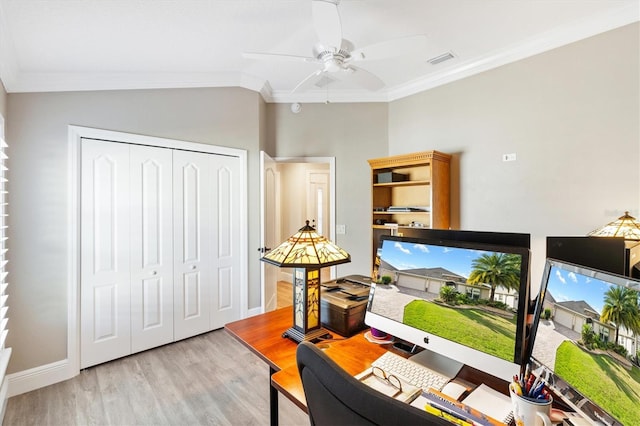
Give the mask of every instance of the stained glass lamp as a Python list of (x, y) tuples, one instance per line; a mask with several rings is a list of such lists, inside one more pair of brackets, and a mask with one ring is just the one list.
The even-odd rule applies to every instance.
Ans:
[(628, 210), (624, 215), (620, 217), (615, 221), (611, 222), (604, 226), (589, 233), (588, 236), (611, 237), (624, 237), (625, 240), (640, 240), (640, 223), (634, 217), (630, 216)]
[(261, 258), (262, 261), (281, 267), (289, 267), (294, 268), (293, 277), (293, 327), (284, 332), (283, 336), (298, 342), (305, 341), (312, 341), (331, 336), (321, 325), (320, 292), (320, 268), (350, 262), (350, 255), (345, 251), (317, 233), (307, 220), (305, 225), (285, 241)]

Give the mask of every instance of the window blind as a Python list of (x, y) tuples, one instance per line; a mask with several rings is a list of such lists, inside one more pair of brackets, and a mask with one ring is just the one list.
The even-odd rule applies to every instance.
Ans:
[(7, 256), (8, 249), (7, 242), (8, 238), (7, 233), (8, 226), (7, 215), (8, 196), (7, 161), (8, 157), (6, 151), (8, 147), (4, 137), (4, 119), (0, 115), (0, 405), (0, 421), (3, 419), (5, 410), (8, 392), (8, 382), (6, 379), (6, 371), (9, 361), (11, 353), (11, 349), (5, 346), (8, 331), (7, 326), (8, 321), (7, 290), (8, 285), (7, 276), (8, 275), (7, 266), (8, 261)]

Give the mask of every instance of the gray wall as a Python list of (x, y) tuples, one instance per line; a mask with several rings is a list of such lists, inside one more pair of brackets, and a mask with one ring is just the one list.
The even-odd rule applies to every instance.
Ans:
[(272, 154), (279, 157), (336, 157), (336, 223), (346, 225), (346, 235), (336, 235), (335, 243), (351, 255), (351, 263), (337, 266), (338, 276), (350, 274), (368, 274), (371, 269), (371, 230), (370, 221), (371, 211), (370, 169), (366, 159), (387, 156), (388, 112), (388, 105), (380, 103), (350, 104), (303, 104), (301, 112), (297, 114), (292, 113), (288, 104), (269, 104), (268, 140), (275, 141), (276, 151)]
[[(248, 150), (249, 219), (248, 248), (259, 246), (258, 163), (260, 94), (243, 89), (225, 88), (221, 89), (193, 89), (17, 94), (9, 94), (8, 108), (11, 119), (7, 134), (11, 145), (10, 172), (9, 236), (11, 243), (9, 257), (11, 284), (9, 291), (10, 319), (8, 343), (13, 349), (9, 372), (20, 371), (66, 358), (67, 324), (67, 255), (68, 139), (68, 124), (176, 139)], [(259, 261), (257, 256), (249, 256), (249, 307), (260, 307)]]
[(5, 89), (4, 86), (0, 80), (0, 115), (2, 115), (5, 119), (5, 121), (7, 117), (6, 113), (7, 105), (7, 94)]
[[(539, 285), (545, 254), (545, 237), (551, 235), (583, 235), (615, 219), (628, 209), (634, 217), (640, 217), (639, 164), (640, 156), (639, 39), (640, 23), (631, 25), (391, 103), (389, 107), (389, 152), (393, 154), (432, 149), (455, 153), (454, 169), (459, 179), (460, 228), (475, 230), (491, 230), (532, 233), (534, 266), (531, 283)], [(503, 162), (501, 155), (516, 152), (516, 162)]]

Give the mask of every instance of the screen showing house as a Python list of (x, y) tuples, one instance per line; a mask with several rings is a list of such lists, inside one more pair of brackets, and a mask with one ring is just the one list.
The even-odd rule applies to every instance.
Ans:
[(383, 239), (378, 252), (378, 282), (371, 296), (369, 310), (373, 313), (487, 354), (511, 362), (520, 363), (520, 331), (522, 318), (519, 320), (518, 309), (524, 305), (520, 299), (521, 292), (526, 288), (528, 281), (528, 250), (474, 243), (450, 242), (424, 243), (420, 239)]
[(640, 283), (629, 278), (547, 259), (543, 281), (542, 305), (532, 355), (535, 367), (557, 392), (562, 395), (572, 406), (586, 414), (592, 421), (607, 424), (640, 425), (640, 368), (638, 364), (638, 342), (640, 338), (639, 287)]

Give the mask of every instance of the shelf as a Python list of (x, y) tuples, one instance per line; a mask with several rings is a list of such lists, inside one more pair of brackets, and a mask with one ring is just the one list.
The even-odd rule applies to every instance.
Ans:
[(396, 229), (431, 229), (428, 227), (418, 227), (406, 225), (391, 226), (379, 225), (372, 225), (373, 230), (374, 229), (383, 229), (387, 230)]
[(384, 183), (374, 183), (373, 186), (376, 187), (392, 187), (411, 186), (430, 185), (431, 183), (430, 181), (426, 180), (418, 180), (414, 181), (403, 181)]
[[(418, 152), (368, 160), (371, 170), (371, 202), (372, 214), (370, 218), (372, 225), (372, 262), (374, 273), (377, 269), (375, 262), (381, 236), (387, 234), (394, 234), (394, 230), (399, 230), (399, 235), (404, 233), (408, 235), (421, 234), (420, 230), (438, 229), (448, 229), (450, 225), (450, 167), (451, 155), (436, 151)], [(408, 211), (375, 211), (381, 208), (385, 209), (391, 206), (398, 208), (423, 206), (429, 208), (428, 212), (424, 210)], [(418, 224), (423, 226), (410, 226)]]
[(382, 212), (374, 211), (373, 214), (376, 215), (407, 215), (426, 214), (430, 214), (430, 212), (428, 211), (407, 211), (387, 212)]

